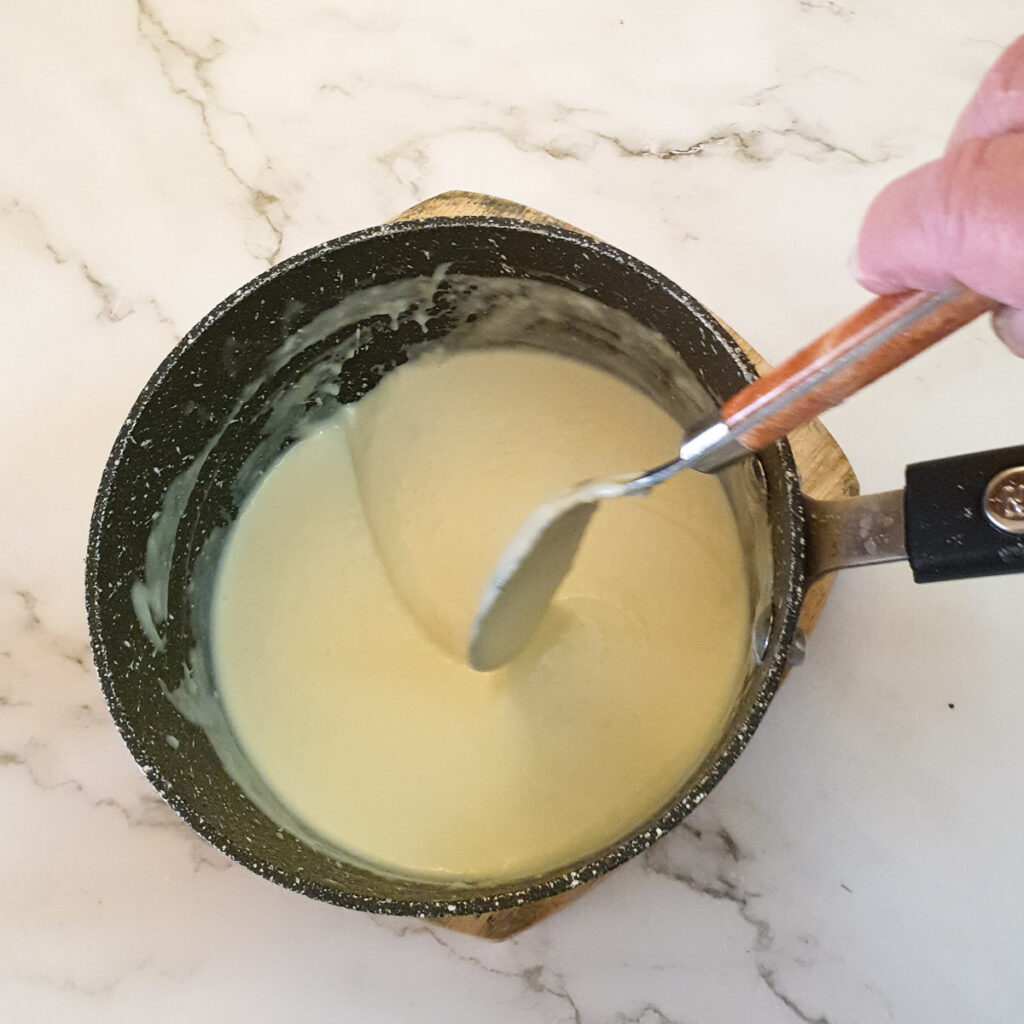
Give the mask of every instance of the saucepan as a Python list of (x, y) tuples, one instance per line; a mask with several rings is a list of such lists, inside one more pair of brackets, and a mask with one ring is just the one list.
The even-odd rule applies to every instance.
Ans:
[[(223, 726), (207, 649), (210, 589), (222, 540), (258, 478), (311, 420), (364, 394), (411, 353), (453, 337), (459, 323), (512, 303), (522, 324), (515, 343), (550, 345), (623, 377), (671, 411), (686, 429), (756, 377), (754, 367), (728, 330), (685, 290), (622, 251), (565, 227), (503, 216), (470, 216), (391, 223), (324, 243), (275, 267), (239, 289), (199, 322), (158, 368), (128, 415), (106, 464), (91, 523), (86, 584), (92, 649), (109, 709), (133, 757), (165, 801), (200, 835), (253, 872), (321, 901), (379, 913), (444, 917), (497, 911), (575, 890), (644, 850), (701, 802), (740, 755), (802, 646), (797, 620), (812, 582), (844, 566), (906, 557), (919, 581), (1024, 570), (1024, 446), (909, 467), (904, 490), (821, 503), (804, 496), (792, 450), (785, 439), (721, 473), (745, 543), (752, 621), (747, 677), (727, 723), (705, 759), (661, 809), (607, 847), (539, 876), (502, 883), (465, 884), (396, 876), (304, 838), (258, 781), (227, 767), (244, 759)], [(555, 306), (562, 332), (530, 332), (531, 290), (543, 286), (573, 300)], [(625, 323), (637, 323), (656, 344), (623, 345)]]

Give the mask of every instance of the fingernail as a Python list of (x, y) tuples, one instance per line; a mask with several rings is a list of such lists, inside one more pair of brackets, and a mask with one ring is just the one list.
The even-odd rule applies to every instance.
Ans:
[(1002, 307), (993, 314), (992, 320), (993, 328), (996, 334), (1016, 355), (1024, 357), (1024, 310), (1019, 310), (1008, 307)]
[(850, 273), (859, 284), (867, 290), (880, 295), (894, 290), (892, 284), (875, 277), (864, 270), (860, 258), (859, 247), (854, 247), (847, 258), (847, 265)]

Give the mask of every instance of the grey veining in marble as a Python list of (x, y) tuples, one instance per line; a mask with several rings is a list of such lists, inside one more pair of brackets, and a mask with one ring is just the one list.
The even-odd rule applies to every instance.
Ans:
[[(505, 944), (491, 945), (411, 920), (380, 920), (318, 904), (277, 888), (235, 866), (177, 822), (136, 769), (109, 719), (91, 666), (81, 588), (88, 517), (107, 451), (137, 392), (178, 338), (224, 295), (271, 264), (325, 239), (383, 220), (446, 188), (476, 189), (524, 202), (593, 232), (664, 271), (776, 361), (865, 298), (845, 270), (861, 211), (884, 182), (938, 153), (960, 107), (1000, 49), (1023, 30), (1019, 2), (747, 0), (483, 6), (466, 1), (322, 0), (175, 3), (165, 0), (6, 4), (0, 41), (0, 309), (0, 474), (0, 1007), (3, 1021), (178, 1021), (539, 1022), (583, 1024), (963, 1024), (1010, 1024), (1023, 1018), (1024, 811), (1015, 794), (1024, 772), (1020, 613), (1024, 576), (915, 588), (904, 565), (845, 574), (807, 651), (734, 771), (683, 826), (562, 913)], [(1024, 441), (1024, 371), (978, 322), (827, 417), (868, 490), (898, 487), (905, 462)]]

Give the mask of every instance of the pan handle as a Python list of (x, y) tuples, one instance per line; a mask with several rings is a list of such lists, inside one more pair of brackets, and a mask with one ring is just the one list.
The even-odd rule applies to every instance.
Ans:
[(827, 502), (804, 497), (808, 528), (808, 576), (812, 580), (841, 568), (907, 559), (917, 583), (1024, 572), (1024, 445), (914, 464), (907, 467), (905, 489)]

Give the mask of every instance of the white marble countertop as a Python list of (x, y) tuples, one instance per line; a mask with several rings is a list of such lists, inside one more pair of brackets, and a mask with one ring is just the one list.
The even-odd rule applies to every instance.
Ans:
[[(752, 0), (473, 4), (464, 1), (329, 0), (5, 4), (0, 44), (0, 264), (4, 328), (0, 370), (0, 1018), (5, 1022), (116, 1021), (574, 1022), (578, 1024), (1011, 1023), (1024, 1019), (1024, 769), (1023, 576), (916, 588), (903, 564), (842, 576), (803, 666), (790, 677), (745, 755), (689, 822), (571, 907), (508, 943), (493, 945), (407, 920), (383, 920), (319, 904), (252, 876), (192, 835), (148, 788), (108, 717), (90, 659), (83, 602), (83, 559), (91, 504), (108, 449), (137, 392), (180, 335), (223, 296), (270, 264), (325, 239), (380, 221), (437, 192), (461, 187), (515, 198), (581, 226), (638, 256), (683, 285), (776, 360), (863, 299), (844, 269), (861, 211), (883, 182), (938, 152), (954, 116), (1000, 48), (1023, 30), (1019, 1)], [(905, 462), (1024, 441), (1024, 371), (979, 322), (826, 418), (869, 490), (899, 486)]]

